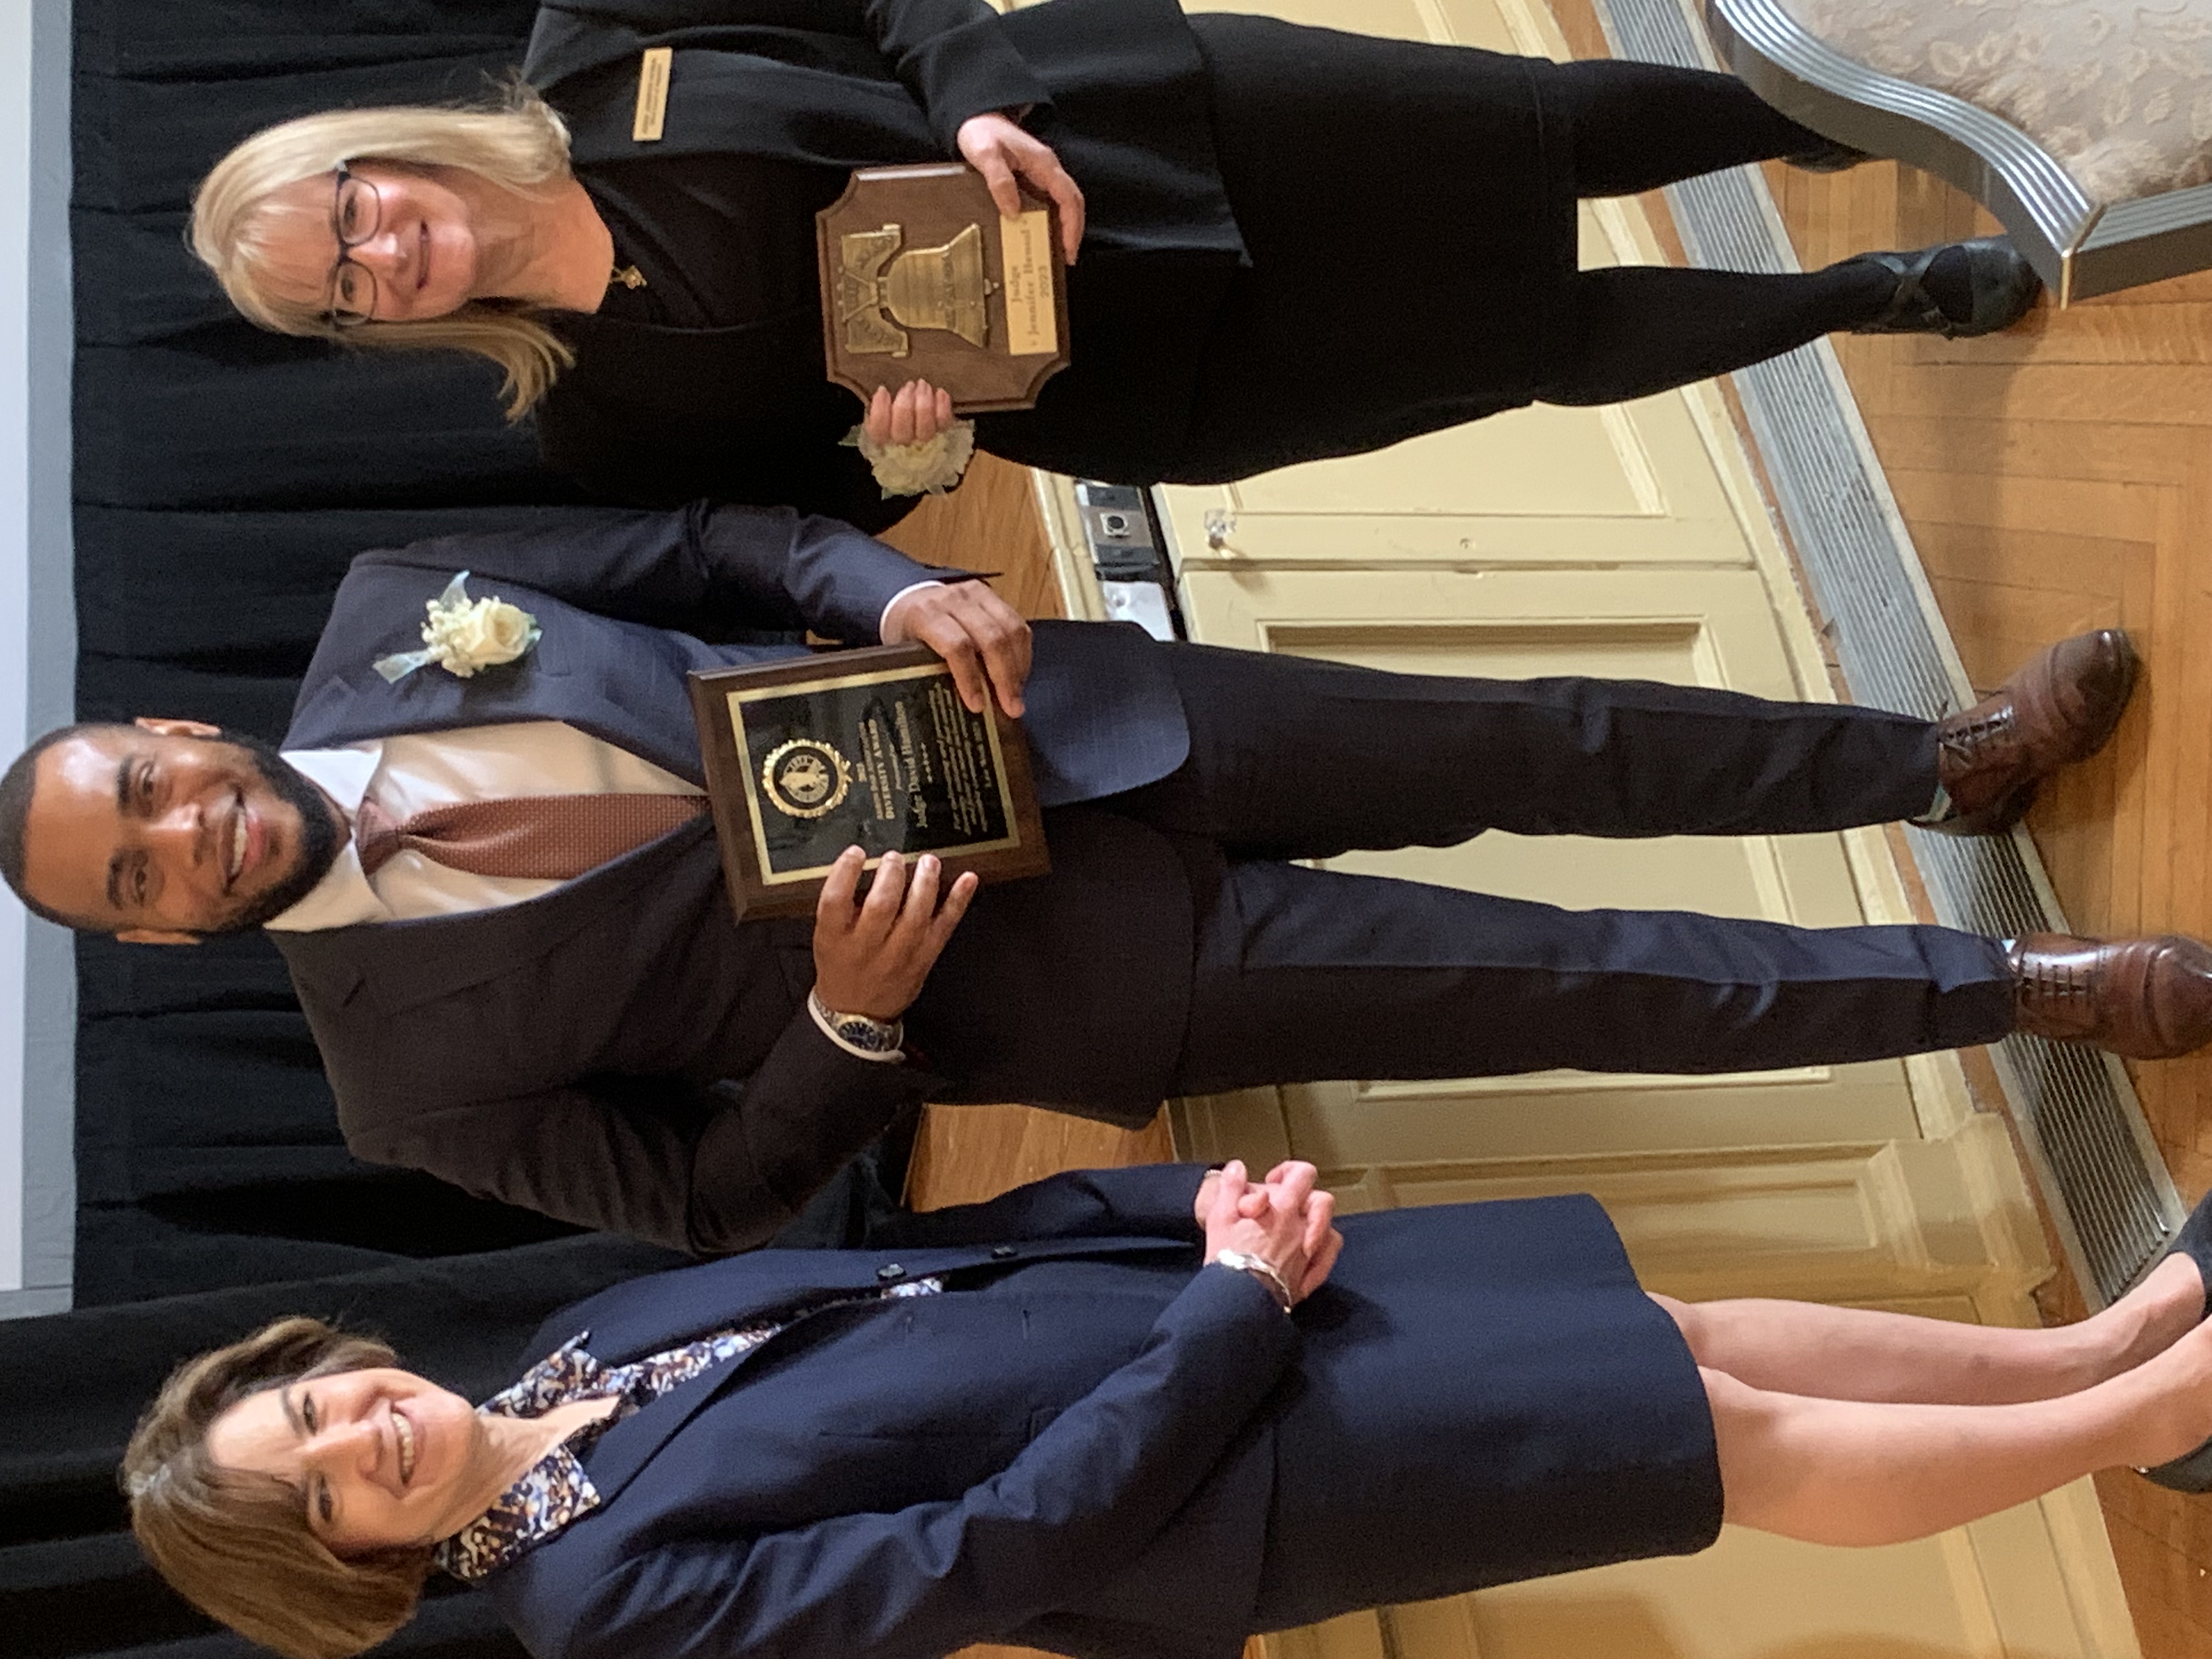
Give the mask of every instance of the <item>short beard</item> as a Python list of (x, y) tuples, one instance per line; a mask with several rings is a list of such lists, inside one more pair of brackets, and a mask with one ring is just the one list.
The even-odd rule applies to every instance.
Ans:
[(295, 808), (301, 827), (294, 867), (280, 882), (216, 927), (205, 931), (210, 937), (258, 929), (300, 902), (317, 886), (336, 860), (342, 846), (342, 830), (334, 820), (331, 801), (313, 781), (284, 760), (276, 747), (248, 734), (225, 731), (220, 738), (250, 758), (259, 775), (278, 798)]

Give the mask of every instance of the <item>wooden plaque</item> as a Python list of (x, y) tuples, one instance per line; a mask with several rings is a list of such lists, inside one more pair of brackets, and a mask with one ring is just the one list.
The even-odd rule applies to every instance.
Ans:
[(1002, 219), (979, 173), (962, 163), (941, 163), (856, 170), (842, 198), (817, 216), (817, 243), (828, 376), (867, 401), (877, 389), (920, 379), (951, 392), (957, 412), (967, 414), (1031, 407), (1044, 381), (1070, 362), (1066, 283), (1058, 210), (1047, 200), (1024, 196), (1025, 211), (1014, 220)]
[(826, 652), (757, 667), (692, 672), (688, 679), (727, 886), (739, 918), (811, 914), (830, 865), (848, 845), (862, 846), (872, 872), (885, 852), (934, 853), (945, 865), (944, 884), (970, 869), (987, 883), (1045, 873), (1050, 867), (1021, 726), (993, 705), (982, 716), (964, 708), (945, 662), (919, 644)]

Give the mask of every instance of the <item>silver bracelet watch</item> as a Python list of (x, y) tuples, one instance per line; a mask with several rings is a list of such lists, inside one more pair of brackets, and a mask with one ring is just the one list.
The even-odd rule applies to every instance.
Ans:
[(842, 1012), (830, 1009), (815, 993), (810, 990), (808, 998), (810, 1011), (825, 1032), (840, 1043), (864, 1054), (886, 1056), (897, 1054), (903, 1048), (902, 1021), (884, 1021), (863, 1014)]
[(1238, 1250), (1224, 1249), (1212, 1258), (1215, 1263), (1254, 1275), (1261, 1280), (1282, 1310), (1288, 1315), (1296, 1303), (1289, 1285), (1280, 1273), (1272, 1265), (1255, 1255)]

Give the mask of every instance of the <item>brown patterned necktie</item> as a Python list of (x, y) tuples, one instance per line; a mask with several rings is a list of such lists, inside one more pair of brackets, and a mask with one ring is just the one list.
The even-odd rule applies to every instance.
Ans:
[(607, 793), (499, 799), (458, 803), (425, 810), (400, 823), (365, 799), (355, 818), (355, 839), (364, 874), (372, 876), (395, 854), (406, 848), (454, 870), (486, 877), (564, 880), (582, 875), (701, 816), (707, 805), (704, 796)]

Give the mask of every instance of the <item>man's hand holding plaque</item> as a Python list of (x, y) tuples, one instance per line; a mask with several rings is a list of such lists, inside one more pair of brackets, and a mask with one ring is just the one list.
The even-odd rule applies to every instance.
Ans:
[(994, 699), (1010, 719), (1018, 719), (1024, 712), (1023, 690), (1030, 665), (1031, 638), (1028, 622), (981, 581), (966, 581), (910, 588), (889, 607), (882, 623), (884, 644), (915, 641), (924, 644), (946, 662), (964, 707), (981, 715)]
[(816, 967), (815, 993), (828, 1008), (887, 1023), (897, 1020), (912, 1005), (980, 884), (972, 871), (946, 881), (939, 859), (924, 854), (910, 866), (896, 850), (883, 854), (865, 896), (858, 890), (866, 861), (863, 849), (853, 847), (835, 860), (817, 901), (813, 953)]

